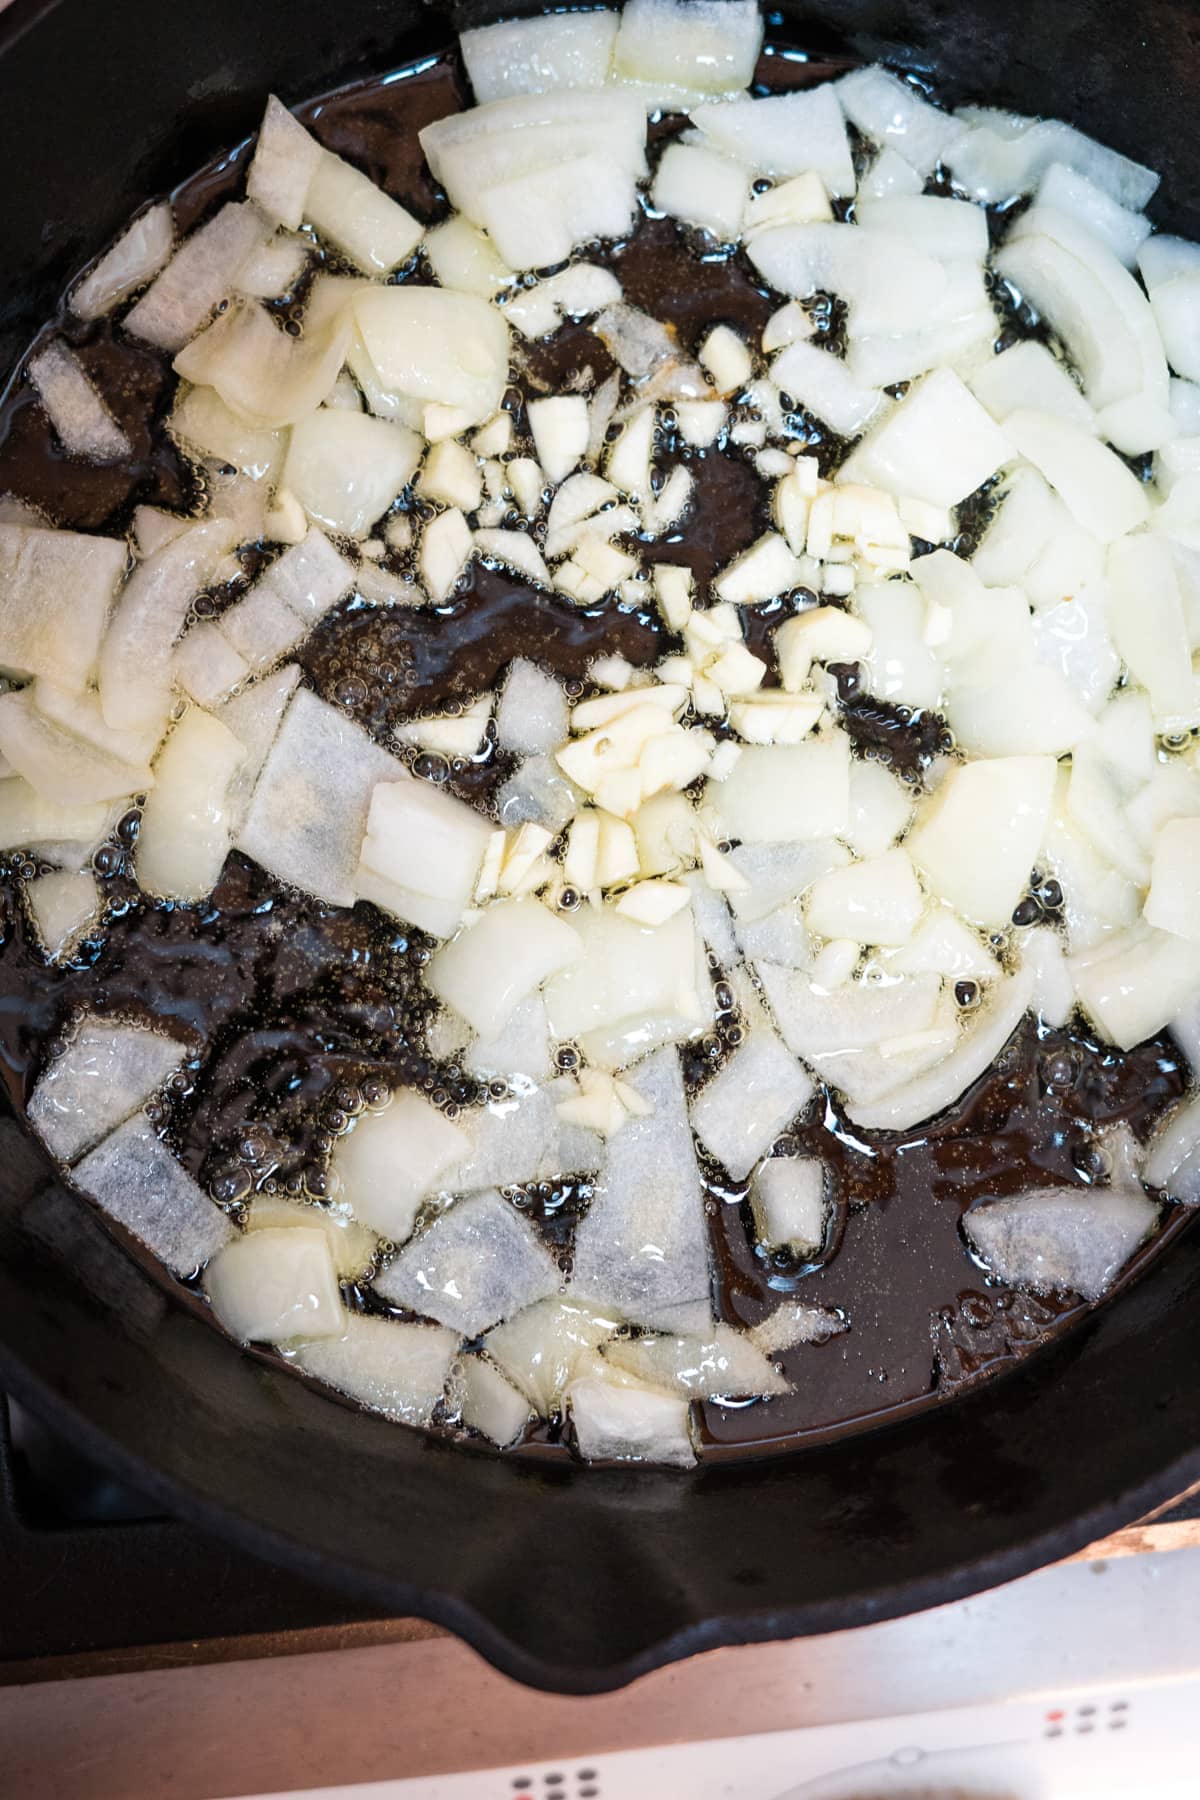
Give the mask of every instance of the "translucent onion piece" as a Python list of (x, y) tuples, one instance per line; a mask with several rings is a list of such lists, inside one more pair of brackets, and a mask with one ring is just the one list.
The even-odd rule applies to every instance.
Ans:
[(170, 206), (165, 200), (152, 205), (134, 221), (77, 285), (70, 297), (71, 310), (77, 317), (90, 320), (109, 312), (156, 275), (169, 258), (174, 244), (174, 226)]
[(995, 1060), (1030, 1006), (1033, 990), (1033, 971), (1025, 968), (993, 985), (971, 1026), (962, 1032), (951, 1054), (917, 1077), (872, 1102), (850, 1102), (847, 1109), (851, 1120), (866, 1129), (903, 1131), (934, 1117), (956, 1102)]
[(273, 224), (296, 230), (302, 222), (309, 188), (323, 153), (319, 145), (276, 97), (272, 94), (268, 99), (246, 183), (247, 196)]
[(550, 15), (510, 20), (461, 32), (459, 44), (476, 100), (482, 103), (514, 94), (539, 93), (550, 89), (601, 86), (606, 80), (619, 21), (617, 12), (596, 12)]
[(183, 350), (175, 361), (176, 372), (192, 383), (212, 386), (227, 406), (249, 423), (273, 431), (296, 422), (317, 408), (330, 391), (347, 353), (353, 331), (349, 320), (337, 314), (324, 329), (294, 339), (273, 323), (270, 315), (256, 304), (236, 302)]
[(100, 656), (100, 693), (105, 723), (111, 727), (130, 730), (147, 729), (165, 721), (170, 707), (171, 657), (193, 601), (237, 540), (234, 528), (226, 521), (203, 521), (190, 527), (135, 569), (121, 593)]
[(103, 463), (117, 461), (130, 452), (130, 442), (85, 374), (78, 356), (60, 339), (47, 344), (29, 361), (28, 374), (68, 455)]
[(123, 763), (97, 747), (83, 742), (43, 718), (34, 707), (32, 690), (27, 689), (0, 695), (0, 750), (11, 766), (48, 800), (60, 806), (84, 806), (93, 802), (127, 797), (154, 783), (149, 766)]
[(223, 206), (213, 218), (190, 235), (123, 321), (126, 330), (166, 351), (178, 351), (205, 323), (215, 307), (232, 292), (238, 271), (252, 253), (264, 244), (271, 231), (271, 223), (250, 203), (231, 202)]
[(761, 98), (741, 97), (691, 108), (691, 118), (712, 144), (749, 165), (758, 174), (779, 179), (816, 171), (829, 195), (846, 196), (854, 192), (854, 176), (843, 113), (833, 86), (823, 85), (810, 90)]
[(210, 893), (218, 880), (230, 846), (227, 789), (244, 756), (243, 747), (221, 720), (193, 707), (173, 730), (155, 764), (155, 787), (146, 800), (136, 850), (138, 884), (148, 892), (184, 901), (196, 901)]
[(81, 692), (92, 677), (116, 587), (124, 571), (128, 553), (123, 541), (88, 535), (0, 523), (0, 668), (16, 676), (43, 676), (65, 688)]

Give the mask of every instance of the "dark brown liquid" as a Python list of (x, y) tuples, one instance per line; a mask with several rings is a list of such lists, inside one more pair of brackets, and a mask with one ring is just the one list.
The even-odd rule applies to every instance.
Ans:
[[(792, 1126), (788, 1146), (829, 1162), (837, 1205), (827, 1245), (813, 1263), (798, 1265), (756, 1247), (745, 1191), (707, 1162), (715, 1299), (721, 1317), (752, 1326), (783, 1297), (840, 1309), (851, 1329), (820, 1348), (804, 1347), (782, 1358), (797, 1391), (768, 1405), (703, 1406), (702, 1456), (746, 1455), (845, 1432), (942, 1399), (1044, 1342), (1085, 1310), (1075, 1295), (1035, 1301), (985, 1277), (966, 1251), (958, 1221), (978, 1196), (1081, 1178), (1098, 1127), (1122, 1120), (1143, 1140), (1164, 1107), (1184, 1091), (1187, 1072), (1166, 1038), (1121, 1056), (1076, 1031), (1041, 1033), (1028, 1021), (994, 1067), (945, 1118), (900, 1137), (849, 1132), (828, 1095)], [(348, 913), (295, 894), (234, 854), (209, 902), (185, 908), (145, 900), (132, 878), (133, 816), (96, 860), (111, 905), (105, 927), (64, 967), (47, 967), (30, 935), (20, 895), (24, 857), (10, 858), (2, 881), (6, 923), (0, 957), (0, 1070), (18, 1105), (26, 1100), (50, 1047), (78, 1009), (158, 1019), (189, 1038), (196, 1055), (162, 1103), (162, 1127), (191, 1173), (233, 1205), (256, 1189), (320, 1196), (330, 1147), (369, 1084), (418, 1084), (450, 1107), (475, 1103), (476, 1085), (429, 1059), (423, 1044), (430, 1008), (420, 977), (429, 941), (363, 905)], [(676, 646), (651, 612), (613, 603), (583, 609), (477, 564), (451, 605), (432, 609), (350, 602), (322, 624), (299, 653), (309, 683), (381, 739), (403, 719), (491, 687), (517, 653), (573, 679), (602, 651), (646, 665)], [(58, 320), (135, 447), (127, 465), (101, 469), (65, 459), (19, 371), (0, 409), (0, 489), (32, 503), (59, 525), (121, 533), (138, 502), (186, 510), (199, 504), (203, 481), (162, 429), (175, 384), (167, 360), (107, 323), (87, 326)], [(448, 56), (403, 77), (358, 85), (299, 109), (317, 135), (429, 222), (447, 210), (421, 158), (416, 131), (466, 102), (457, 58)], [(754, 344), (775, 304), (743, 258), (708, 255), (672, 222), (646, 217), (628, 242), (605, 252), (630, 302), (671, 323), (692, 352), (714, 322), (731, 322)], [(693, 516), (656, 553), (689, 564), (702, 584), (767, 526), (767, 491), (748, 458), (734, 449), (695, 452), (676, 439), (666, 421), (659, 461), (687, 460), (699, 484)], [(839, 672), (844, 722), (860, 753), (881, 756), (914, 781), (941, 742), (942, 721), (871, 700), (850, 668)], [(609, 373), (609, 353), (583, 325), (566, 327), (547, 344), (518, 347), (517, 427), (522, 397)], [(567, 1180), (514, 1196), (565, 1258), (589, 1190)], [(181, 230), (239, 191), (249, 153), (243, 147), (172, 195)], [(513, 765), (493, 748), (442, 771), (451, 788), (483, 806)], [(759, 74), (774, 89), (814, 83), (847, 65), (766, 56)], [(750, 646), (769, 657), (771, 630), (801, 595), (747, 613)], [(726, 1011), (710, 1044), (684, 1056), (693, 1079), (722, 1058), (737, 1019)], [(800, 412), (787, 425), (829, 464), (841, 448)], [(1178, 1211), (1132, 1264), (1130, 1276), (1188, 1224)], [(525, 1453), (563, 1454), (554, 1423), (541, 1427)], [(378, 1306), (370, 1292), (352, 1291), (351, 1304)]]

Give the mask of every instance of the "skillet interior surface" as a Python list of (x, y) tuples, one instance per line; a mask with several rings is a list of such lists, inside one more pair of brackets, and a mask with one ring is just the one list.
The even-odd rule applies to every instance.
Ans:
[[(437, 1619), (520, 1680), (563, 1691), (600, 1691), (675, 1657), (726, 1644), (844, 1628), (957, 1597), (1065, 1555), (1200, 1478), (1191, 1371), (1200, 1348), (1200, 1237), (1189, 1231), (1118, 1300), (1003, 1378), (919, 1418), (773, 1461), (709, 1468), (690, 1478), (655, 1470), (591, 1471), (465, 1454), (338, 1405), (231, 1346), (167, 1295), (66, 1188), (9, 1112), (0, 1123), (0, 1381), (166, 1507), (377, 1605)], [(9, 174), (0, 222), (0, 370), (7, 370), (75, 270), (145, 197), (164, 190), (253, 129), (269, 87), (294, 101), (358, 75), (404, 64), (461, 25), (501, 15), (499, 6), (446, 8), (348, 0), (333, 15), (316, 0), (248, 9), (218, 0), (181, 12), (139, 0), (101, 11), (80, 0), (20, 0), (0, 21), (0, 166)], [(1193, 115), (1200, 20), (1185, 4), (1150, 4), (1130, 35), (1127, 9), (1096, 0), (1071, 8), (833, 0), (826, 7), (787, 6), (769, 16), (768, 34), (815, 53), (840, 52), (929, 74), (943, 93), (1064, 117), (1165, 172), (1158, 215), (1182, 232), (1200, 236)]]

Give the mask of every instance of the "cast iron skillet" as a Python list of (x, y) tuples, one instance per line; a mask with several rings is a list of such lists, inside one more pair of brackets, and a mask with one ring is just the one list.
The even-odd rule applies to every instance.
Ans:
[[(680, 1474), (540, 1468), (454, 1450), (343, 1407), (238, 1351), (165, 1295), (55, 1176), (11, 1114), (0, 1118), (0, 1382), (169, 1510), (375, 1605), (440, 1621), (514, 1677), (552, 1690), (600, 1692), (664, 1662), (712, 1647), (847, 1628), (957, 1598), (1069, 1553), (1200, 1479), (1200, 1434), (1193, 1372), (1200, 1360), (1200, 1234), (1188, 1232), (1119, 1300), (1003, 1379), (918, 1419), (771, 1462)], [(291, 101), (407, 60), (460, 25), (503, 15), (497, 0), (447, 10), (400, 0), (196, 0), (182, 7), (151, 0), (19, 0), (0, 20), (0, 372), (8, 369), (72, 273), (147, 196), (164, 190), (254, 129), (269, 87)], [(1194, 128), (1200, 17), (1187, 0), (1142, 0), (1133, 26), (1128, 0), (829, 0), (784, 2), (768, 29), (809, 50), (839, 50), (934, 74), (948, 94), (1066, 118), (1165, 172), (1160, 214), (1187, 235), (1200, 235), (1200, 148)]]

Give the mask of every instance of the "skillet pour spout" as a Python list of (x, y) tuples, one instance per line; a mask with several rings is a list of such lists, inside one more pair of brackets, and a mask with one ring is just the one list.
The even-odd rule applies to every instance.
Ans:
[[(509, 1459), (452, 1448), (333, 1402), (267, 1360), (237, 1353), (186, 1300), (175, 1301), (61, 1182), (8, 1103), (0, 1120), (0, 1384), (165, 1509), (376, 1608), (426, 1617), (458, 1633), (510, 1676), (546, 1690), (587, 1694), (614, 1688), (659, 1665), (710, 1648), (845, 1629), (958, 1598), (1072, 1553), (1200, 1480), (1200, 1440), (1191, 1374), (1200, 1359), (1200, 1236), (1188, 1230), (1111, 1304), (1000, 1378), (918, 1416), (776, 1458), (725, 1462), (693, 1473)], [(418, 5), (417, 0), (299, 0), (257, 9), (218, 0), (179, 10), (140, 0), (100, 9), (81, 0), (18, 0), (0, 16), (0, 168), (8, 173), (0, 219), (0, 370), (7, 374), (70, 278), (138, 206), (242, 141), (255, 128), (268, 90), (294, 101), (440, 48), (458, 29), (531, 7)], [(820, 59), (886, 63), (927, 77), (943, 96), (1064, 118), (1164, 173), (1153, 211), (1182, 233), (1200, 237), (1200, 152), (1193, 127), (1200, 61), (1183, 8), (1148, 0), (1131, 33), (1128, 8), (1103, 0), (1051, 7), (991, 0), (830, 0), (822, 7), (786, 0), (770, 14), (768, 37)], [(11, 1030), (0, 1027), (0, 1058), (14, 1088)]]

